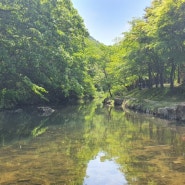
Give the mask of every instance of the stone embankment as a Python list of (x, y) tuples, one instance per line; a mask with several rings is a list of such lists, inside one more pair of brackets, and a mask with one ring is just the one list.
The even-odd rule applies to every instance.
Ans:
[(160, 118), (172, 120), (185, 121), (185, 102), (180, 103), (166, 102), (156, 101), (146, 100), (148, 99), (141, 100), (133, 98), (115, 98), (114, 101), (114, 105), (116, 106), (120, 106), (124, 109), (130, 109), (135, 111), (153, 115)]

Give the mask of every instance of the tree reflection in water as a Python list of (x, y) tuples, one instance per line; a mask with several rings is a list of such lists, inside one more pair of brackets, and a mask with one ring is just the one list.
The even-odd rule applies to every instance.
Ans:
[(121, 184), (140, 185), (177, 185), (185, 184), (185, 138), (185, 127), (182, 125), (171, 124), (167, 121), (154, 118), (144, 115), (131, 112), (125, 112), (109, 107), (102, 107), (102, 104), (93, 103), (74, 105), (56, 108), (54, 113), (48, 117), (40, 117), (35, 111), (25, 110), (20, 113), (0, 112), (0, 184), (5, 185), (16, 184), (23, 185), (27, 184), (31, 185), (38, 184), (47, 185), (56, 184), (61, 185), (65, 184), (70, 185), (100, 185), (104, 184), (108, 185), (113, 184), (117, 185)]

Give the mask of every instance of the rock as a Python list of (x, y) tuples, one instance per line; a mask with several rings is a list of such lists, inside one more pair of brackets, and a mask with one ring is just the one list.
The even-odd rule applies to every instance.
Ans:
[(41, 116), (50, 116), (55, 110), (49, 107), (39, 107), (37, 108), (39, 113), (40, 113)]
[(122, 105), (122, 107), (129, 109), (131, 109), (138, 112), (144, 112), (142, 113), (152, 114), (157, 117), (159, 117), (165, 119), (181, 121), (185, 121), (185, 102), (180, 104), (174, 103), (169, 104), (169, 107), (160, 107), (160, 108), (158, 107), (163, 105), (158, 102), (147, 100), (140, 100), (133, 98), (128, 99), (124, 99), (124, 102), (122, 98), (118, 98), (116, 99), (115, 100), (115, 105)]
[(176, 120), (177, 118), (177, 114), (175, 113), (177, 113), (176, 109), (178, 108), (175, 107), (166, 107), (162, 108), (158, 108), (157, 114), (159, 117), (168, 119), (172, 120)]
[(164, 118), (168, 118), (168, 112), (166, 108), (166, 107), (162, 108), (158, 108), (157, 113), (158, 116)]
[(177, 107), (166, 107), (168, 114), (168, 119), (172, 120), (176, 120), (177, 118)]
[(114, 105), (117, 106), (121, 106), (122, 105), (124, 100), (121, 98), (115, 98), (114, 101)]
[(103, 100), (103, 104), (108, 105), (112, 105), (112, 100), (110, 98), (106, 98)]
[(185, 121), (185, 103), (177, 105), (176, 114), (176, 116), (177, 120), (184, 121)]

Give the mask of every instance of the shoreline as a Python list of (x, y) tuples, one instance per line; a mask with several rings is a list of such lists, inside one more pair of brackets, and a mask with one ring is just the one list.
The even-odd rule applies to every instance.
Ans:
[(144, 113), (150, 115), (152, 115), (156, 117), (168, 120), (172, 120), (185, 122), (185, 102), (171, 102), (159, 101), (155, 101), (147, 99), (128, 98), (115, 98), (113, 99), (114, 103), (114, 106), (117, 107), (119, 106), (123, 108), (123, 110), (125, 109), (129, 109), (134, 111), (137, 112)]

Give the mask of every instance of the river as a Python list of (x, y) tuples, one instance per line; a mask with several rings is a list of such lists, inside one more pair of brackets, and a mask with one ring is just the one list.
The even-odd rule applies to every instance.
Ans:
[(55, 107), (55, 112), (51, 115), (47, 117), (39, 114), (34, 107), (26, 108), (21, 111), (13, 112), (12, 111), (0, 112), (0, 185), (100, 185), (181, 185), (185, 184), (185, 127), (181, 125), (167, 121), (136, 113), (130, 112), (108, 107), (93, 102), (89, 104), (71, 105), (60, 107)]

